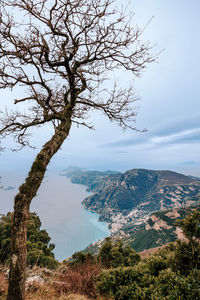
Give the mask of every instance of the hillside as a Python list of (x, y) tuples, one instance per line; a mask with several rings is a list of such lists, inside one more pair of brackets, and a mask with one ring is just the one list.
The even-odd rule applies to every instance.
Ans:
[[(184, 240), (184, 237), (182, 231), (179, 227), (175, 226), (175, 222), (178, 220), (184, 218), (195, 208), (192, 207), (188, 208), (184, 208), (176, 209), (165, 211), (158, 211), (151, 214), (149, 218), (142, 223), (137, 225), (133, 222), (123, 226), (112, 236), (113, 240), (120, 238), (123, 243), (130, 246), (137, 251), (140, 252), (146, 249), (156, 248), (156, 247), (164, 245), (170, 242), (174, 242), (178, 239)], [(92, 244), (85, 249), (85, 252), (97, 253), (102, 244), (103, 244), (104, 240), (102, 240)], [(194, 207), (200, 211), (200, 205)]]
[(109, 176), (109, 180), (113, 181), (115, 177), (118, 178), (121, 174), (120, 172), (114, 171), (110, 171), (110, 170), (102, 172), (98, 171), (85, 171), (80, 168), (70, 166), (64, 170), (62, 175), (67, 177), (71, 179), (71, 182), (77, 184), (81, 184), (87, 186), (87, 190), (88, 192), (92, 192), (105, 188), (105, 183), (107, 187), (107, 183), (106, 182), (107, 180)]
[[(121, 238), (125, 244), (129, 245), (137, 251), (157, 247), (180, 238), (180, 231), (174, 227), (175, 220), (186, 216), (191, 206), (200, 207), (200, 180), (195, 177), (187, 176), (171, 171), (158, 171), (142, 169), (133, 169), (123, 173), (108, 171), (104, 172), (92, 171), (84, 171), (71, 168), (67, 171), (65, 175), (70, 178), (73, 183), (83, 184), (87, 186), (88, 191), (92, 192), (91, 196), (87, 197), (83, 202), (84, 207), (99, 214), (99, 220), (107, 222), (111, 232), (113, 239)], [(103, 242), (100, 241), (85, 249), (94, 252), (96, 252)]]
[(83, 205), (88, 209), (99, 214), (100, 216), (100, 220), (108, 222), (112, 233), (116, 232), (120, 227), (134, 221), (135, 224), (144, 222), (152, 212), (159, 210), (167, 210), (175, 208), (186, 207), (199, 204), (200, 198), (200, 181), (181, 174), (170, 171), (158, 171), (139, 169), (134, 169), (128, 171), (123, 174), (113, 174), (102, 177), (96, 181), (95, 186), (92, 190), (94, 193), (83, 201)]

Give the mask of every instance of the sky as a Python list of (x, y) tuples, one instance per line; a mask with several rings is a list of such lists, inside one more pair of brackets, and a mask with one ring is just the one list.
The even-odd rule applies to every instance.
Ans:
[[(141, 28), (145, 28), (143, 35), (144, 41), (149, 40), (154, 47), (152, 51), (156, 53), (160, 52), (158, 60), (147, 68), (140, 78), (134, 79), (134, 86), (141, 99), (137, 104), (139, 108), (135, 126), (140, 130), (147, 129), (145, 132), (123, 131), (100, 114), (94, 113), (92, 120), (95, 126), (95, 131), (84, 128), (73, 127), (61, 150), (55, 156), (50, 163), (49, 170), (61, 170), (70, 165), (78, 166), (88, 169), (108, 170), (109, 169), (123, 171), (135, 168), (158, 169), (168, 169), (191, 175), (200, 176), (200, 85), (199, 81), (200, 75), (200, 62), (199, 58), (200, 48), (200, 23), (199, 18), (200, 0), (169, 0), (165, 1), (155, 0), (135, 0), (130, 2), (130, 8), (135, 14), (135, 21)], [(48, 127), (42, 132), (37, 132), (33, 139), (37, 147), (36, 151), (28, 148), (18, 152), (13, 152), (8, 149), (0, 155), (0, 171), (14, 174), (22, 170), (27, 173), (32, 161), (42, 145), (49, 136)], [(9, 139), (7, 148), (11, 148), (12, 143)], [(124, 83), (130, 79), (123, 75)], [(123, 1), (117, 0), (118, 5)], [(1, 95), (8, 98), (7, 94)], [(151, 18), (151, 22), (145, 27)]]

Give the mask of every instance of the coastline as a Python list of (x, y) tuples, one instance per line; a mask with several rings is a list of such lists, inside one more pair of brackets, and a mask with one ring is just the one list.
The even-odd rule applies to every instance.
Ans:
[[(107, 225), (107, 223), (98, 221), (99, 216), (85, 208), (82, 204), (83, 199), (90, 195), (90, 193), (86, 192), (86, 188), (84, 185), (72, 183), (70, 179), (65, 176), (60, 176), (59, 173), (52, 172), (47, 174), (47, 181), (42, 185), (38, 195), (32, 205), (32, 210), (36, 211), (41, 218), (42, 226), (49, 234), (52, 239), (51, 242), (55, 243), (55, 257), (60, 261), (68, 258), (75, 252), (84, 250), (88, 245), (97, 241), (110, 235)], [(48, 215), (46, 213), (48, 209)]]
[[(85, 186), (78, 184), (72, 184), (69, 178), (60, 176), (59, 171), (58, 172), (51, 170), (46, 175), (36, 197), (33, 200), (31, 204), (31, 212), (36, 212), (40, 218), (42, 225), (42, 229), (46, 229), (51, 238), (51, 242), (56, 245), (54, 253), (56, 258), (61, 261), (71, 256), (74, 252), (83, 250), (90, 244), (103, 238), (104, 238), (110, 234), (106, 223), (98, 221), (99, 216), (85, 208), (82, 204), (83, 199), (89, 195)], [(0, 213), (5, 214), (9, 211), (13, 211), (13, 200), (16, 193), (19, 182), (23, 181), (23, 176), (5, 176), (1, 174), (3, 178), (3, 184), (5, 188), (0, 190), (0, 197), (1, 201), (0, 205)], [(5, 189), (9, 186), (14, 186), (17, 187), (13, 190)]]

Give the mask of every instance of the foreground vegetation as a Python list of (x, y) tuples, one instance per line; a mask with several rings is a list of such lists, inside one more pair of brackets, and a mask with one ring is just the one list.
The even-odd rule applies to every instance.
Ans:
[[(29, 267), (36, 265), (41, 267), (54, 268), (58, 266), (58, 262), (54, 256), (53, 249), (56, 248), (54, 244), (50, 243), (51, 238), (49, 236), (46, 230), (41, 230), (41, 222), (39, 216), (35, 213), (30, 213), (28, 224), (27, 233), (27, 252), (28, 256), (27, 259), (27, 263)], [(1, 215), (0, 224), (0, 263), (5, 264), (9, 264), (10, 258), (10, 251), (11, 229), (11, 221), (12, 215), (10, 212), (5, 215)]]
[[(179, 240), (175, 243), (171, 243), (158, 251), (153, 255), (141, 260), (139, 255), (132, 249), (123, 245), (122, 241), (118, 241), (113, 244), (110, 238), (107, 238), (98, 255), (94, 255), (87, 253), (78, 252), (73, 255), (70, 261), (65, 261), (54, 270), (48, 270), (35, 267), (34, 274), (40, 274), (45, 281), (45, 285), (34, 285), (26, 290), (27, 300), (41, 300), (48, 299), (63, 300), (112, 299), (116, 300), (147, 299), (167, 299), (171, 300), (182, 299), (200, 299), (200, 212), (195, 210), (184, 219), (176, 222), (176, 226), (180, 226), (186, 239), (183, 241)], [(0, 280), (3, 288), (0, 288), (0, 294), (5, 296), (7, 282), (2, 271)]]

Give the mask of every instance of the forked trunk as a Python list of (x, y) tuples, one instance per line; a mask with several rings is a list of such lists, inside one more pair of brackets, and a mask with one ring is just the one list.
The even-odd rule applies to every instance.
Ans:
[(15, 198), (14, 209), (14, 213), (12, 221), (11, 246), (11, 257), (9, 279), (9, 284), (8, 291), (7, 300), (25, 300), (25, 285), (26, 275), (27, 253), (26, 245), (27, 235), (27, 224), (29, 216), (29, 209), (31, 201), (36, 194), (40, 186), (44, 176), (47, 166), (51, 159), (54, 155), (60, 148), (62, 144), (68, 135), (71, 125), (71, 121), (69, 117), (68, 121), (64, 121), (58, 126), (54, 135), (44, 146), (34, 161), (28, 176), (26, 179), (25, 183), (20, 186), (19, 191)]

